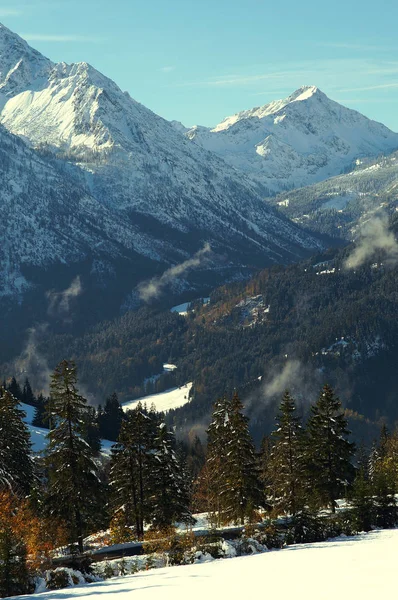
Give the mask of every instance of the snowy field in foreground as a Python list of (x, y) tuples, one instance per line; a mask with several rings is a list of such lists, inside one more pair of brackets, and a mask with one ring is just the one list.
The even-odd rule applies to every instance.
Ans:
[(178, 408), (188, 403), (189, 399), (189, 392), (192, 386), (192, 381), (180, 387), (170, 389), (160, 393), (147, 396), (132, 401), (128, 401), (122, 404), (124, 410), (137, 408), (136, 407), (139, 402), (147, 404), (148, 410), (153, 403), (157, 412), (165, 412), (169, 410)]
[(265, 598), (316, 600), (376, 600), (383, 597), (396, 598), (397, 578), (398, 529), (373, 532), (352, 538), (340, 538), (330, 542), (291, 546), (286, 549), (252, 556), (219, 560), (207, 563), (158, 569), (138, 573), (132, 576), (121, 577), (60, 591), (47, 592), (30, 596), (39, 600), (65, 600), (71, 598), (78, 600), (90, 600), (97, 597), (106, 600), (156, 600), (160, 598), (173, 600), (226, 598), (244, 600), (251, 597)]

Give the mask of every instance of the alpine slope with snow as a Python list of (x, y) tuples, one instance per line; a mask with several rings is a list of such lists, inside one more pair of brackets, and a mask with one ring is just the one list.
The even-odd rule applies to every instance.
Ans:
[(330, 99), (315, 86), (306, 86), (297, 90), (286, 99), (275, 101), (263, 106), (240, 112), (225, 119), (213, 129), (194, 126), (185, 135), (202, 147), (212, 151), (236, 168), (242, 171), (269, 193), (305, 186), (339, 174), (356, 159), (390, 152), (398, 148), (398, 135), (383, 125), (367, 118), (356, 111), (347, 108)]
[(358, 159), (354, 168), (348, 173), (337, 176), (307, 187), (282, 193), (271, 200), (284, 213), (291, 218), (313, 230), (320, 230), (327, 231), (325, 224), (327, 220), (330, 234), (339, 236), (350, 241), (357, 237), (359, 225), (375, 215), (380, 210), (395, 213), (398, 206), (398, 152), (394, 152), (386, 156), (382, 156), (372, 159)]
[(128, 600), (137, 596), (142, 600), (154, 600), (160, 598), (178, 600), (226, 597), (231, 600), (241, 600), (250, 596), (266, 593), (268, 597), (303, 600), (374, 600), (381, 597), (396, 597), (396, 555), (398, 547), (398, 530), (375, 531), (352, 538), (339, 538), (325, 542), (302, 545), (293, 545), (281, 550), (237, 558), (223, 559), (197, 564), (141, 571), (134, 575), (115, 578), (62, 590), (34, 594), (29, 597), (44, 600), (87, 600), (96, 596), (106, 600)]
[(192, 387), (192, 381), (182, 386), (173, 388), (160, 393), (154, 394), (133, 400), (134, 401), (127, 401), (122, 403), (122, 408), (125, 410), (134, 410), (140, 402), (147, 405), (149, 410), (153, 404), (157, 412), (165, 412), (182, 407), (189, 402), (189, 394)]
[[(19, 149), (19, 170), (0, 169), (2, 188), (7, 187), (7, 197), (0, 203), (16, 204), (25, 215), (21, 226), (26, 232), (26, 253), (11, 247), (8, 252), (10, 264), (15, 264), (14, 272), (6, 271), (7, 292), (20, 285), (20, 263), (47, 268), (50, 263), (92, 260), (100, 252), (105, 261), (109, 253), (125, 254), (125, 249), (166, 265), (182, 263), (206, 244), (210, 245), (219, 268), (238, 271), (248, 265), (290, 262), (322, 246), (321, 242), (266, 205), (250, 180), (243, 177), (216, 155), (193, 144), (174, 126), (134, 100), (111, 80), (86, 63), (54, 64), (34, 50), (17, 35), (0, 24), (0, 121), (5, 129), (22, 140)], [(68, 243), (63, 259), (55, 244), (50, 243), (47, 253), (35, 236), (39, 223), (29, 221), (36, 205), (36, 212), (43, 214), (42, 233), (52, 238), (57, 235), (59, 207), (63, 199), (64, 211), (72, 213), (62, 220), (62, 234)], [(30, 162), (42, 164), (34, 173), (37, 184), (33, 193), (27, 193), (30, 177)], [(210, 268), (212, 278), (217, 280), (213, 261)], [(69, 193), (62, 198), (62, 188), (68, 185)], [(108, 266), (100, 267), (106, 276)], [(134, 269), (134, 256), (126, 259), (132, 263)], [(88, 238), (97, 237), (97, 244)], [(100, 227), (94, 225), (99, 219)]]

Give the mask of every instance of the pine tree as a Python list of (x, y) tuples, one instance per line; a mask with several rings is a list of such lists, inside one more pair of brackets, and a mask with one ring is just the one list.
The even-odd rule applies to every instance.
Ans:
[(311, 407), (311, 415), (307, 425), (308, 437), (307, 462), (313, 489), (318, 495), (322, 505), (329, 505), (334, 514), (336, 506), (336, 501), (344, 492), (353, 475), (353, 468), (351, 461), (355, 446), (346, 439), (349, 433), (347, 429), (347, 422), (339, 400), (330, 386), (324, 385), (318, 400), (315, 405)]
[(295, 516), (297, 512), (303, 508), (304, 500), (305, 477), (304, 448), (304, 435), (300, 420), (296, 415), (296, 408), (295, 401), (287, 390), (281, 402), (277, 422), (277, 429), (272, 434), (274, 442), (270, 453), (269, 466), (270, 490), (274, 496), (274, 507), (276, 511)]
[(192, 524), (194, 520), (189, 508), (190, 502), (190, 496), (188, 486), (188, 478), (186, 470), (176, 453), (174, 436), (167, 428), (165, 422), (160, 422), (155, 443), (156, 450), (154, 457), (152, 499), (151, 497), (152, 511), (152, 519), (154, 527), (162, 529), (172, 525), (177, 521), (187, 524)]
[(118, 515), (118, 519), (126, 528), (135, 527), (137, 538), (142, 539), (144, 532), (144, 521), (150, 519), (150, 495), (151, 491), (150, 484), (154, 462), (155, 444), (155, 434), (158, 418), (154, 412), (149, 412), (140, 402), (134, 410), (128, 411), (125, 419), (122, 423), (118, 441), (112, 448), (112, 455), (110, 477), (111, 499), (114, 515)]
[(49, 419), (47, 410), (48, 400), (40, 393), (36, 400), (36, 406), (33, 418), (32, 423), (35, 427), (45, 428), (49, 428)]
[(373, 491), (372, 486), (363, 467), (361, 467), (358, 471), (354, 481), (351, 493), (351, 507), (350, 516), (357, 531), (370, 531), (374, 522), (375, 516), (375, 507), (373, 497)]
[(87, 442), (95, 455), (98, 455), (101, 449), (101, 441), (98, 424), (97, 423), (97, 413), (95, 407), (87, 406), (85, 411), (82, 414), (83, 428), (83, 432), (84, 438)]
[(51, 512), (60, 516), (69, 524), (71, 535), (71, 542), (77, 539), (79, 551), (83, 553), (83, 534), (98, 495), (100, 482), (98, 472), (98, 467), (93, 457), (93, 452), (84, 438), (84, 424), (82, 418), (83, 414), (86, 410), (86, 400), (78, 393), (76, 369), (74, 363), (63, 360), (56, 368), (52, 376), (50, 389), (51, 397), (51, 412), (50, 417), (53, 427), (48, 436), (49, 443), (46, 452), (46, 460), (49, 476), (48, 502)]
[(27, 377), (24, 383), (22, 394), (22, 402), (29, 405), (34, 406), (35, 406), (36, 402), (36, 399), (34, 395), (29, 381)]
[(22, 391), (20, 386), (15, 377), (13, 376), (7, 388), (10, 393), (19, 401), (22, 401)]
[(28, 593), (28, 585), (29, 581), (26, 560), (26, 548), (22, 539), (15, 534), (7, 523), (0, 529), (0, 596), (5, 597)]
[(28, 493), (33, 480), (33, 462), (31, 456), (31, 446), (29, 429), (22, 419), (26, 416), (25, 412), (18, 408), (19, 402), (9, 391), (0, 388), (0, 486), (6, 486), (19, 495), (25, 495)]
[(213, 464), (216, 468), (214, 472), (213, 487), (213, 493), (218, 494), (218, 511), (221, 521), (244, 523), (245, 516), (251, 516), (252, 512), (259, 504), (261, 495), (257, 462), (253, 442), (250, 436), (247, 417), (243, 413), (243, 405), (237, 393), (235, 393), (231, 400), (224, 400), (217, 405), (213, 417), (213, 421), (209, 428), (209, 468)]
[(373, 447), (369, 463), (370, 478), (372, 486), (372, 491), (375, 509), (375, 524), (380, 527), (391, 527), (395, 525), (397, 518), (397, 511), (395, 495), (397, 489), (398, 439), (396, 434), (390, 435), (384, 424), (380, 433), (379, 443)]
[(228, 430), (230, 406), (230, 400), (225, 396), (215, 402), (213, 410), (212, 419), (207, 431), (207, 438), (208, 438), (205, 469), (206, 478), (202, 478), (202, 483), (206, 483), (207, 487), (207, 501), (209, 516), (212, 523), (216, 526), (220, 526), (224, 517), (222, 508), (221, 499), (222, 488), (225, 488), (227, 447), (228, 437)]
[(115, 441), (118, 439), (119, 434), (124, 415), (123, 410), (118, 400), (117, 394), (113, 393), (110, 397), (106, 399), (105, 407), (99, 411), (98, 421), (100, 437), (108, 440)]

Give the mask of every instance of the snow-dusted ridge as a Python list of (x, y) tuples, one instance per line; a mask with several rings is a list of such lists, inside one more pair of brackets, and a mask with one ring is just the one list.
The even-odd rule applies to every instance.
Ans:
[(392, 151), (398, 147), (398, 135), (381, 124), (366, 118), (356, 111), (347, 108), (330, 99), (315, 86), (303, 86), (285, 99), (275, 101), (263, 106), (240, 112), (225, 119), (214, 128), (195, 127), (186, 132), (187, 137), (206, 149), (213, 151), (234, 167), (243, 171), (255, 182), (272, 193), (287, 189), (308, 185), (339, 174), (357, 158)]
[[(214, 154), (189, 141), (179, 126), (169, 123), (133, 99), (112, 81), (85, 62), (69, 65), (65, 63), (54, 64), (5, 27), (0, 26), (0, 121), (9, 133), (20, 137), (30, 148), (19, 146), (18, 156), (10, 157), (19, 168), (0, 168), (0, 207), (15, 205), (20, 214), (20, 227), (32, 233), (24, 236), (27, 246), (24, 252), (12, 245), (7, 251), (9, 258), (2, 262), (6, 285), (0, 293), (12, 295), (30, 286), (23, 279), (21, 264), (38, 267), (86, 260), (100, 251), (105, 262), (109, 250), (113, 260), (122, 255), (132, 261), (131, 252), (168, 264), (176, 264), (191, 256), (206, 243), (210, 244), (215, 254), (222, 257), (222, 268), (239, 269), (248, 265), (290, 262), (322, 246), (320, 242), (265, 205), (254, 184)], [(70, 217), (63, 219), (62, 230), (56, 223), (56, 215), (69, 210), (71, 197), (82, 199), (70, 211)], [(35, 236), (38, 230), (51, 241), (47, 251)], [(44, 216), (45, 227), (29, 221), (34, 212)], [(29, 170), (30, 162), (41, 165), (33, 173), (34, 189), (27, 192), (32, 180)], [(0, 144), (16, 145), (3, 129)], [(67, 238), (67, 256), (61, 247)], [(59, 190), (68, 186), (67, 197)], [(56, 196), (56, 208), (49, 199)], [(99, 216), (100, 227), (94, 226)]]

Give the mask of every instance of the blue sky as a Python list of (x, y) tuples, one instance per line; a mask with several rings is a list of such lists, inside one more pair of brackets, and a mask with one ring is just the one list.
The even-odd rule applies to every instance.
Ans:
[(167, 119), (176, 119), (188, 124), (214, 125), (227, 115), (286, 96), (302, 85), (317, 85), (332, 98), (371, 117), (398, 131), (398, 44), (396, 30), (398, 19), (398, 3), (393, 0), (334, 0), (326, 5), (318, 0), (241, 0), (87, 0), (0, 0), (0, 21), (26, 39), (32, 45), (54, 61), (76, 62), (85, 60), (113, 79), (136, 99)]

